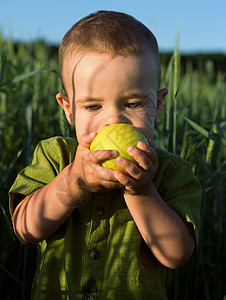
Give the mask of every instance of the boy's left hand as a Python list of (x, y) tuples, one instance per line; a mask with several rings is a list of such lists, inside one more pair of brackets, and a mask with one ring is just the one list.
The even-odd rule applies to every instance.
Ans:
[(137, 147), (129, 147), (127, 150), (129, 154), (137, 161), (138, 165), (135, 165), (134, 163), (127, 160), (121, 157), (116, 158), (116, 163), (126, 171), (124, 172), (116, 170), (114, 174), (116, 178), (120, 183), (124, 185), (124, 193), (132, 194), (134, 195), (142, 193), (150, 184), (153, 180), (157, 171), (158, 167), (158, 158), (156, 152), (156, 146), (151, 142), (149, 142), (150, 146), (141, 141), (137, 143)]

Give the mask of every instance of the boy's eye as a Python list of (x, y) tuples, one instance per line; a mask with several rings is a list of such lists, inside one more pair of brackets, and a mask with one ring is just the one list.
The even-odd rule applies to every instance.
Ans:
[(139, 105), (139, 103), (132, 102), (134, 103), (128, 103), (127, 102), (126, 107), (133, 109), (138, 107)]
[(98, 105), (90, 105), (86, 107), (86, 110), (95, 111), (99, 109), (101, 107)]

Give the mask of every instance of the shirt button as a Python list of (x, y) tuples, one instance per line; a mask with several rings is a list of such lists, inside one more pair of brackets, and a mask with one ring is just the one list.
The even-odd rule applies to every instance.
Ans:
[(84, 296), (84, 300), (93, 300), (94, 298), (92, 295), (88, 294)]
[(99, 252), (98, 251), (93, 249), (94, 250), (91, 250), (89, 254), (92, 259), (94, 260), (98, 258), (99, 258)]
[(104, 213), (104, 208), (101, 206), (100, 206), (96, 208), (97, 214), (98, 216), (102, 216)]

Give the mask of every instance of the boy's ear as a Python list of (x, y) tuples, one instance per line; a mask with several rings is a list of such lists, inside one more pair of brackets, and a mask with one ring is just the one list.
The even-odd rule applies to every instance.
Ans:
[(57, 101), (59, 104), (63, 109), (65, 113), (67, 119), (70, 125), (74, 125), (74, 119), (71, 105), (70, 104), (69, 100), (67, 96), (67, 95), (60, 93), (59, 92), (56, 96)]
[(168, 93), (168, 89), (164, 88), (160, 90), (157, 93), (157, 105), (155, 117), (155, 121), (157, 121), (160, 115), (163, 101), (164, 101), (164, 99)]

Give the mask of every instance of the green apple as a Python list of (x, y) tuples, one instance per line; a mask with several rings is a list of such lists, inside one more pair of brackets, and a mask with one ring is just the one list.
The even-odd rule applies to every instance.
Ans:
[[(118, 123), (116, 124), (108, 125), (99, 132), (91, 143), (90, 148), (91, 151), (100, 150), (117, 150), (117, 155), (122, 157), (137, 164), (133, 157), (128, 154), (127, 151), (128, 147), (132, 146), (136, 147), (139, 140), (140, 141), (145, 142), (148, 146), (148, 142), (145, 136), (135, 127), (131, 125), (122, 123)], [(114, 159), (109, 159), (102, 162), (102, 166), (114, 170), (118, 170), (125, 171), (116, 164), (116, 158), (112, 158)]]

